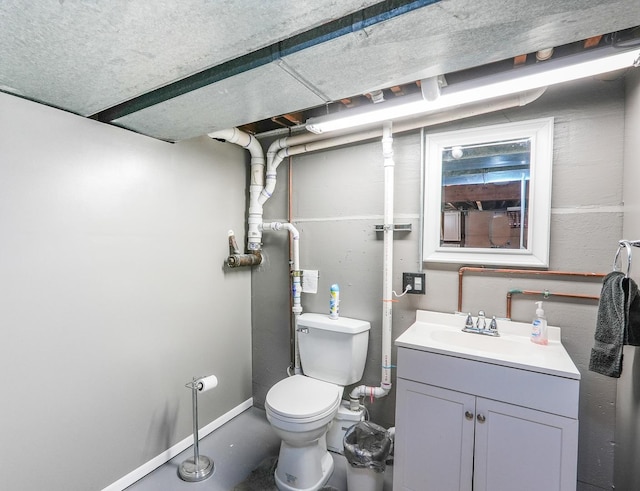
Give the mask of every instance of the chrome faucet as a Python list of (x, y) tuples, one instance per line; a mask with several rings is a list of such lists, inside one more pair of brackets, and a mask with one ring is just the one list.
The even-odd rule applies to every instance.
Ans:
[(481, 309), (478, 313), (476, 324), (476, 330), (486, 330), (486, 323), (485, 312)]
[(492, 336), (496, 337), (499, 336), (497, 321), (495, 316), (492, 317), (488, 329), (486, 322), (486, 313), (481, 309), (478, 314), (475, 326), (474, 325), (471, 313), (469, 313), (466, 319), (464, 328), (461, 330), (464, 332), (468, 332)]

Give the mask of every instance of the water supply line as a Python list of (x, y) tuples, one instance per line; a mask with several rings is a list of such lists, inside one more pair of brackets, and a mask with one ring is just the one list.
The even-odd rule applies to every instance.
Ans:
[(538, 290), (530, 290), (512, 289), (507, 292), (506, 299), (506, 318), (511, 320), (512, 299), (513, 295), (517, 294), (528, 295), (540, 295), (543, 299), (547, 299), (551, 297), (555, 297), (584, 300), (592, 300), (599, 301), (600, 297), (599, 295), (593, 295), (570, 293), (551, 292), (547, 290), (542, 291)]
[(556, 277), (560, 276), (573, 277), (600, 278), (604, 278), (607, 273), (585, 272), (557, 271), (553, 270), (527, 270), (517, 269), (495, 268), (473, 267), (462, 267), (459, 269), (458, 288), (458, 306), (457, 311), (462, 313), (463, 287), (463, 277), (465, 272), (473, 272), (483, 274), (513, 274), (527, 276), (549, 276)]

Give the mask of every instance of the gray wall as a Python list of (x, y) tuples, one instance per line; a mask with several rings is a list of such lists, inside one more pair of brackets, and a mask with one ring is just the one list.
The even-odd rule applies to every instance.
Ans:
[[(527, 106), (429, 128), (433, 132), (551, 116), (555, 118), (550, 270), (609, 272), (622, 229), (622, 204), (624, 113), (624, 82), (590, 80), (550, 89), (537, 101)], [(292, 219), (300, 231), (302, 269), (320, 269), (319, 294), (302, 296), (304, 311), (327, 312), (329, 284), (341, 284), (341, 315), (371, 320), (372, 328), (367, 365), (362, 383), (379, 386), (382, 303), (382, 240), (374, 231), (374, 225), (382, 223), (383, 203), (383, 174), (380, 142), (376, 141), (293, 158), (291, 169), (293, 186)], [(588, 371), (588, 358), (593, 342), (597, 305), (594, 301), (570, 302), (549, 299), (544, 305), (550, 324), (562, 327), (563, 341), (582, 375), (580, 406), (579, 490), (611, 489), (613, 478), (613, 452), (616, 381)], [(253, 272), (254, 397), (259, 405), (270, 387), (284, 375), (289, 362), (288, 268), (285, 238), (269, 236), (264, 239), (268, 263)], [(420, 132), (395, 135), (395, 222), (412, 224), (413, 232), (398, 236), (394, 244), (394, 289), (401, 291), (401, 272), (419, 270), (420, 190)], [(505, 292), (514, 288), (600, 294), (600, 281), (572, 281), (468, 274), (465, 278), (463, 310), (475, 312), (482, 308), (490, 315), (505, 316)], [(427, 265), (426, 296), (406, 296), (394, 305), (394, 338), (401, 334), (414, 320), (416, 308), (452, 312), (457, 308), (458, 265)], [(286, 219), (288, 169), (285, 161), (278, 172), (279, 188), (264, 212), (268, 219)], [(368, 405), (373, 420), (385, 426), (394, 425), (395, 391), (389, 397)], [(514, 297), (512, 318), (529, 323), (535, 313), (534, 297)]]
[[(618, 382), (616, 409), (615, 489), (622, 491), (634, 491), (640, 488), (640, 469), (637, 464), (640, 453), (640, 373), (640, 358), (638, 348), (628, 346), (624, 348), (622, 375)], [(624, 219), (623, 238), (631, 240), (639, 240), (640, 234), (640, 196), (638, 192), (638, 183), (640, 183), (640, 140), (637, 136), (640, 132), (640, 72), (636, 70), (627, 78), (626, 93), (625, 152)], [(640, 267), (637, 261), (638, 249), (633, 249), (635, 261), (632, 266), (631, 277), (637, 282), (640, 276)]]
[(222, 266), (227, 253), (227, 230), (234, 227), (242, 237), (244, 227), (245, 151), (204, 138), (171, 145), (0, 93), (0, 329), (0, 384), (2, 388), (0, 466), (3, 489), (30, 491), (85, 491), (102, 489), (191, 434), (191, 392), (183, 386), (195, 375), (218, 374), (220, 388), (201, 396), (200, 421), (202, 427), (251, 397), (250, 306), (250, 272), (226, 272)]

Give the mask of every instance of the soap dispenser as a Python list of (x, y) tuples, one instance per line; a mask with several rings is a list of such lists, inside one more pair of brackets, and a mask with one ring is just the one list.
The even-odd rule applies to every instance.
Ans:
[(539, 301), (535, 302), (537, 306), (535, 319), (533, 321), (532, 326), (531, 337), (531, 341), (537, 344), (546, 345), (548, 344), (548, 336), (547, 323), (544, 311), (542, 307), (543, 301)]

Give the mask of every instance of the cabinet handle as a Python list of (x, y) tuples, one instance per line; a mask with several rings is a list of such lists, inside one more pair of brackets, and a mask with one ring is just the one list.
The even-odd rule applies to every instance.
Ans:
[(465, 413), (465, 418), (468, 420), (473, 420), (474, 416), (473, 412), (467, 411)]
[(483, 423), (486, 421), (486, 417), (482, 414), (478, 414), (477, 417), (478, 422)]

